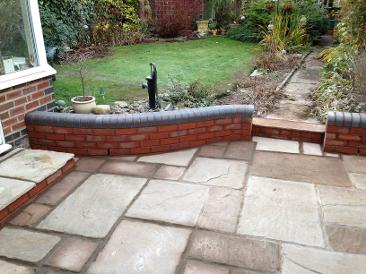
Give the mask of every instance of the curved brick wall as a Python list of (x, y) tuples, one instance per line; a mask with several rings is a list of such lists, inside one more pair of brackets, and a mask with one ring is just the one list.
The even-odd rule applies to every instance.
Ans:
[(43, 149), (74, 153), (81, 156), (112, 155), (126, 155), (164, 152), (193, 147), (215, 142), (237, 140), (251, 140), (252, 121), (254, 106), (231, 105), (229, 106), (219, 106), (203, 108), (151, 113), (118, 115), (103, 115), (97, 116), (93, 115), (69, 114), (37, 111), (26, 115), (26, 123), (31, 147), (35, 149)]
[(328, 117), (324, 145), (324, 150), (327, 152), (341, 153), (348, 154), (355, 154), (366, 155), (366, 113), (355, 113), (333, 112), (328, 112)]

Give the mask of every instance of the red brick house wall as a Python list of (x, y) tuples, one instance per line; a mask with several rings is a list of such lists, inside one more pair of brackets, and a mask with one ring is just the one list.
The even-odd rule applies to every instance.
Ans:
[(163, 18), (175, 18), (179, 17), (180, 20), (182, 20), (182, 24), (185, 31), (189, 31), (193, 30), (193, 24), (196, 20), (200, 19), (203, 13), (204, 5), (203, 0), (151, 0), (151, 5), (155, 14), (157, 21)]
[(30, 112), (37, 110), (51, 110), (55, 107), (54, 103), (53, 84), (51, 77), (47, 77), (42, 79), (9, 88), (8, 89), (0, 90), (0, 117), (3, 127), (6, 143), (10, 144), (17, 147), (22, 145), (27, 136), (25, 121), (25, 115)]

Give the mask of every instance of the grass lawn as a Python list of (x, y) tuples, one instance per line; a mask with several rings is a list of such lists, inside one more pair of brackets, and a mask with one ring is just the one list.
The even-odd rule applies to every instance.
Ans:
[[(252, 61), (255, 55), (255, 44), (244, 43), (221, 37), (203, 39), (181, 42), (145, 44), (116, 47), (112, 49), (112, 55), (102, 59), (87, 60), (83, 62), (86, 71), (86, 92), (96, 95), (98, 103), (111, 103), (118, 100), (128, 100), (141, 98), (147, 96), (147, 91), (140, 88), (145, 78), (150, 72), (149, 63), (154, 62), (158, 68), (159, 90), (164, 90), (169, 84), (169, 77), (188, 83), (198, 79), (206, 85), (211, 85), (225, 90), (230, 82), (234, 80), (237, 73), (249, 73), (253, 65)], [(73, 96), (81, 95), (81, 89), (80, 78), (78, 73), (81, 63), (72, 63), (74, 64), (59, 65), (55, 68), (58, 72), (55, 84), (56, 98), (65, 100), (68, 104)], [(104, 88), (106, 95), (104, 100), (98, 96), (100, 87)]]

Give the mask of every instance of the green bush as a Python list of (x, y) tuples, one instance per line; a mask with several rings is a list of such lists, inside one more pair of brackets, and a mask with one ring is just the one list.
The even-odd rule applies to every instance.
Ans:
[(198, 79), (187, 85), (175, 80), (170, 79), (170, 85), (168, 89), (167, 88), (167, 93), (162, 96), (162, 99), (167, 102), (172, 103), (174, 106), (192, 108), (201, 107), (205, 107), (215, 105), (217, 99), (219, 95), (215, 94), (215, 92), (201, 83)]
[(326, 15), (327, 11), (323, 8), (319, 6), (318, 2), (313, 0), (298, 0), (296, 4), (296, 13), (300, 14), (305, 16), (307, 20), (307, 32), (309, 36), (311, 42), (316, 44), (320, 40), (320, 36), (327, 33), (330, 28), (330, 19)]
[(90, 26), (94, 20), (93, 15), (93, 0), (65, 0), (61, 1), (55, 0), (39, 0), (40, 12), (45, 41), (46, 46), (52, 47), (56, 46), (62, 48), (66, 46), (74, 47), (87, 42), (88, 34), (85, 29), (85, 26)]
[[(277, 3), (271, 3), (267, 0), (259, 0), (249, 2), (244, 0), (245, 7), (243, 11), (243, 15), (245, 19), (241, 21), (240, 27), (237, 28), (228, 32), (228, 37), (236, 40), (245, 41), (260, 41), (263, 37), (261, 31), (262, 29), (267, 27), (272, 21), (273, 16), (277, 13)], [(318, 1), (314, 0), (294, 0), (294, 8), (290, 11), (284, 11), (283, 5), (290, 1), (281, 0), (279, 3), (279, 13), (289, 15), (305, 16), (307, 21), (306, 33), (310, 42), (317, 42), (322, 34), (326, 33), (329, 30), (330, 22), (326, 15), (326, 10), (320, 7)]]
[(46, 46), (51, 47), (57, 47), (61, 49), (65, 47), (78, 47), (92, 44), (122, 44), (131, 40), (140, 39), (135, 34), (140, 32), (141, 28), (138, 16), (138, 0), (65, 0), (61, 1), (57, 0), (39, 0), (40, 11)]
[(256, 22), (249, 18), (250, 19), (246, 20), (237, 26), (234, 27), (229, 29), (226, 35), (229, 38), (240, 41), (245, 42), (259, 42), (262, 38), (260, 29), (256, 23)]

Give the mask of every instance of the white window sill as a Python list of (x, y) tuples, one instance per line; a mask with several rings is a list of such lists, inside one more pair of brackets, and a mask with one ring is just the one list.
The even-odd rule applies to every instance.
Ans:
[(9, 74), (0, 76), (0, 92), (5, 89), (6, 89), (26, 83), (41, 79), (56, 74), (56, 72), (52, 67), (48, 65), (43, 65), (45, 66), (41, 66), (29, 69), (22, 71)]

